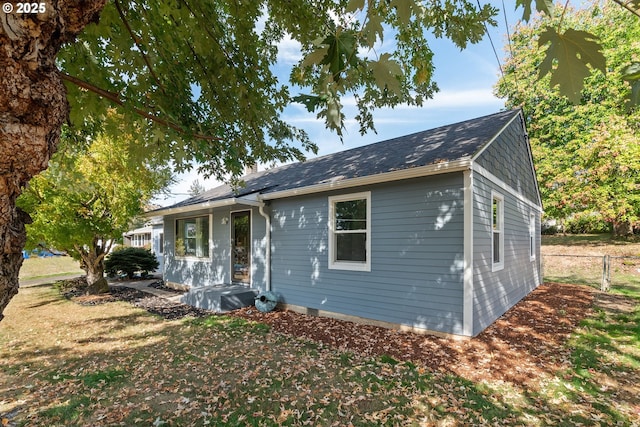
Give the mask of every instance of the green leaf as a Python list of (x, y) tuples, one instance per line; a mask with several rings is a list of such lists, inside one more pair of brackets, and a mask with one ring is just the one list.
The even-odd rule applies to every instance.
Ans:
[(390, 54), (384, 53), (378, 61), (370, 61), (369, 66), (372, 71), (376, 83), (381, 90), (388, 89), (397, 95), (401, 95), (401, 90), (400, 83), (397, 77), (402, 75), (402, 70), (399, 64), (390, 58)]
[(411, 17), (411, 8), (416, 5), (413, 0), (393, 0), (390, 5), (396, 8), (398, 16), (402, 24), (409, 24)]
[(357, 11), (358, 10), (363, 10), (365, 5), (365, 0), (350, 0), (346, 7), (345, 11), (348, 13), (352, 13)]
[[(540, 12), (547, 14), (548, 16), (552, 16), (554, 7), (553, 0), (535, 0), (536, 5), (536, 10)], [(531, 16), (532, 10), (531, 4), (534, 0), (516, 0), (516, 10), (519, 6), (524, 8), (523, 19), (528, 22)]]
[(640, 63), (636, 62), (635, 62), (624, 68), (622, 72), (623, 76), (623, 79), (629, 81), (634, 81), (640, 79)]
[[(541, 34), (538, 44), (541, 47), (549, 43), (545, 58), (540, 65), (539, 72), (540, 79), (551, 72), (551, 87), (559, 85), (560, 93), (568, 98), (574, 103), (578, 103), (580, 99), (580, 93), (584, 86), (584, 79), (592, 73), (587, 65), (600, 70), (604, 73), (606, 69), (606, 61), (602, 51), (602, 46), (596, 41), (597, 37), (588, 32), (571, 29), (562, 34), (558, 33), (555, 28), (547, 27)], [(554, 61), (557, 65), (554, 69)]]
[(328, 52), (328, 46), (322, 46), (307, 54), (301, 64), (304, 67), (308, 67), (317, 64), (325, 63)]
[(302, 104), (306, 107), (309, 112), (314, 112), (323, 101), (322, 97), (313, 95), (300, 94), (300, 95), (293, 97), (291, 101), (297, 102)]
[(378, 37), (379, 37), (382, 42), (383, 39), (384, 29), (382, 25), (383, 20), (381, 16), (376, 14), (373, 14), (368, 17), (368, 21), (363, 30), (367, 41), (367, 45), (371, 48), (373, 48)]
[(622, 72), (623, 76), (623, 80), (629, 81), (631, 86), (631, 90), (628, 97), (628, 106), (640, 106), (640, 63), (634, 62), (626, 67)]
[(346, 64), (357, 65), (357, 54), (356, 56), (357, 42), (355, 36), (352, 31), (340, 31), (336, 36), (332, 35), (327, 37), (323, 43), (329, 45), (327, 54), (321, 64), (327, 64), (337, 83), (340, 79), (340, 75), (346, 68)]
[(631, 90), (629, 98), (629, 105), (632, 106), (640, 106), (640, 80), (636, 80), (631, 86)]

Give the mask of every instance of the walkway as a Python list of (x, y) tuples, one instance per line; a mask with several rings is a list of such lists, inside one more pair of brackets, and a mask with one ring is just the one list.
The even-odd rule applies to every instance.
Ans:
[[(170, 301), (180, 303), (183, 293), (179, 293), (175, 291), (169, 291), (161, 289), (157, 289), (149, 286), (151, 284), (160, 280), (159, 278), (150, 278), (152, 279), (138, 280), (116, 280), (108, 279), (109, 286), (130, 288), (145, 292)], [(81, 275), (78, 274), (68, 274), (62, 275), (36, 278), (32, 279), (20, 280), (20, 287), (24, 288), (47, 285), (51, 285), (55, 282), (61, 280), (75, 279)]]
[(109, 286), (130, 288), (145, 292), (170, 301), (180, 303), (183, 293), (179, 293), (175, 291), (169, 291), (148, 286), (151, 284), (159, 281), (159, 278), (150, 278), (152, 279), (138, 280), (134, 280), (130, 281), (126, 280), (109, 280)]

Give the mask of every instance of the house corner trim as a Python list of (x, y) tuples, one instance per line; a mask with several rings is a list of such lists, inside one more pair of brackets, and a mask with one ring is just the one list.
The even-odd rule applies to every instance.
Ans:
[(463, 286), (463, 335), (468, 336), (473, 336), (473, 326), (474, 322), (473, 309), (474, 292), (473, 269), (473, 169), (463, 171), (464, 221), (464, 263)]

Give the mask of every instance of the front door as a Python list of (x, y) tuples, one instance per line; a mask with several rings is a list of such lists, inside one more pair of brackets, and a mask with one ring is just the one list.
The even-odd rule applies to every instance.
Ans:
[(231, 214), (232, 250), (232, 282), (250, 284), (250, 273), (251, 267), (250, 263), (251, 257), (250, 226), (250, 211), (236, 212)]

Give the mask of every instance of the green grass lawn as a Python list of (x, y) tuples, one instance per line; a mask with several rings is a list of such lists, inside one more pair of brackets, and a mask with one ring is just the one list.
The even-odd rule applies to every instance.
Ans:
[(630, 283), (640, 286), (640, 240), (636, 237), (628, 239), (612, 239), (609, 234), (600, 234), (598, 235), (566, 235), (542, 236), (542, 250), (544, 277), (545, 282), (575, 283), (588, 285), (597, 288), (601, 286), (603, 271), (603, 255), (611, 255), (610, 278), (612, 287), (623, 286)]
[(36, 258), (32, 257), (24, 260), (19, 276), (21, 280), (26, 280), (38, 278), (49, 277), (71, 274), (84, 274), (84, 271), (80, 267), (78, 262), (68, 256), (54, 256), (56, 257)]
[[(51, 287), (24, 288), (9, 305), (0, 327), (0, 418), (10, 425), (121, 425), (210, 426), (349, 425), (367, 426), (496, 425), (640, 425), (640, 334), (639, 287), (628, 286), (625, 301), (634, 301), (624, 313), (600, 309), (582, 322), (569, 339), (561, 360), (549, 353), (549, 366), (542, 369), (544, 374), (523, 383), (490, 378), (474, 382), (460, 375), (427, 368), (417, 363), (399, 362), (388, 356), (372, 357), (272, 332), (268, 326), (226, 316), (168, 321), (121, 302), (84, 306), (64, 299)], [(500, 348), (487, 348), (486, 357), (499, 357)]]

